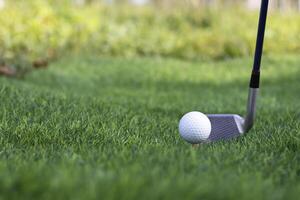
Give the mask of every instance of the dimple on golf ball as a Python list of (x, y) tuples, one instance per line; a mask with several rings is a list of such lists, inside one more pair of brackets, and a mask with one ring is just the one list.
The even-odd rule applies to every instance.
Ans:
[(192, 112), (185, 114), (181, 119), (179, 123), (179, 131), (182, 138), (186, 141), (192, 144), (197, 144), (205, 141), (208, 139), (211, 132), (211, 123), (208, 117), (204, 114), (200, 112)]

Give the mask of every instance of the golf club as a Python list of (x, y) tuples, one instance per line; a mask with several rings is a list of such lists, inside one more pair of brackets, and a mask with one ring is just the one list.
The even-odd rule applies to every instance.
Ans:
[(261, 3), (260, 15), (258, 29), (254, 61), (250, 84), (247, 107), (247, 112), (245, 118), (242, 117), (236, 114), (209, 114), (207, 115), (211, 122), (211, 127), (212, 129), (208, 141), (214, 142), (212, 141), (226, 140), (231, 139), (237, 137), (246, 133), (253, 127), (255, 118), (256, 108), (256, 102), (259, 90), (260, 74), (261, 57), (262, 57), (264, 38), (265, 30), (268, 8), (269, 0), (262, 0)]

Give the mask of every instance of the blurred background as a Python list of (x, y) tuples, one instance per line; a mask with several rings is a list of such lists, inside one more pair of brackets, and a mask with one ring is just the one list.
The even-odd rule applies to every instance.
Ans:
[[(138, 56), (160, 56), (191, 60), (196, 59), (213, 59), (217, 60), (238, 57), (249, 56), (253, 54), (257, 29), (258, 11), (260, 4), (260, 0), (131, 0), (30, 0), (23, 1), (11, 0), (0, 0), (0, 73), (5, 74), (24, 73), (30, 69), (45, 67), (52, 61), (68, 54), (84, 53), (105, 56), (133, 57)], [(300, 0), (270, 0), (271, 10), (267, 29), (265, 50), (265, 54), (296, 54), (300, 52)]]

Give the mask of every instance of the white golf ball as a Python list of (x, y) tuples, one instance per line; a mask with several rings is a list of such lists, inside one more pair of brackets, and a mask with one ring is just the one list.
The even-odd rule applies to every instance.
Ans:
[(200, 112), (192, 112), (185, 114), (181, 119), (179, 123), (179, 131), (182, 138), (188, 142), (192, 144), (197, 144), (207, 140), (208, 139), (211, 132), (211, 123), (208, 117), (204, 114)]

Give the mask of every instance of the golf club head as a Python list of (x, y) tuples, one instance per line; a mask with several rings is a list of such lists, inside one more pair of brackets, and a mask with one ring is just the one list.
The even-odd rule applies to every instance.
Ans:
[(241, 116), (233, 114), (210, 114), (208, 115), (207, 116), (211, 123), (212, 130), (208, 140), (210, 142), (214, 142), (222, 140), (227, 140), (235, 138), (240, 136), (244, 134), (245, 132), (244, 128), (245, 120)]
[(210, 142), (214, 142), (222, 140), (227, 140), (235, 138), (240, 136), (249, 131), (252, 127), (254, 123), (255, 116), (256, 110), (256, 103), (259, 89), (257, 88), (250, 88), (248, 96), (247, 110), (246, 117), (244, 118), (236, 114), (208, 114), (207, 116), (209, 119), (211, 123), (212, 130), (208, 140)]

